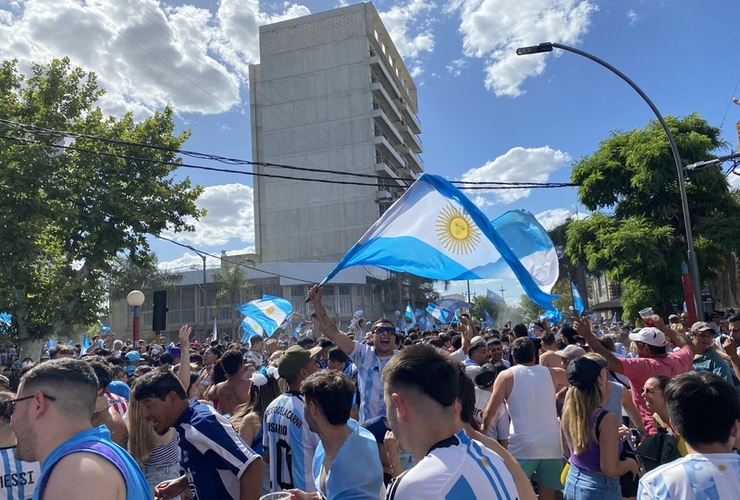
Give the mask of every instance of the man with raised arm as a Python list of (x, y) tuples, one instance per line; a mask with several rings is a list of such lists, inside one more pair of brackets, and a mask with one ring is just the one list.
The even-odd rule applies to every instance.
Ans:
[(359, 416), (359, 422), (361, 423), (374, 417), (387, 414), (383, 396), (383, 387), (381, 381), (381, 374), (385, 366), (394, 354), (398, 345), (395, 327), (392, 322), (386, 319), (381, 319), (374, 322), (371, 329), (373, 345), (367, 345), (351, 339), (346, 335), (340, 332), (333, 321), (329, 316), (321, 302), (322, 294), (322, 286), (314, 285), (309, 292), (308, 299), (313, 305), (323, 333), (328, 338), (348, 356), (358, 369), (358, 388), (361, 396)]
[[(606, 359), (608, 364), (607, 369), (613, 372), (623, 374), (629, 379), (632, 390), (632, 399), (639, 412), (648, 434), (656, 434), (657, 430), (652, 411), (648, 409), (642, 394), (642, 388), (648, 379), (657, 375), (663, 375), (671, 377), (691, 370), (695, 352), (693, 345), (688, 342), (686, 338), (667, 327), (657, 314), (650, 319), (654, 325), (629, 334), (629, 339), (635, 342), (638, 352), (639, 358), (618, 358), (595, 337), (591, 330), (590, 322), (587, 318), (583, 318), (575, 323), (577, 333), (583, 337), (593, 351)], [(667, 354), (666, 349), (666, 336), (675, 345), (680, 348), (677, 352)]]

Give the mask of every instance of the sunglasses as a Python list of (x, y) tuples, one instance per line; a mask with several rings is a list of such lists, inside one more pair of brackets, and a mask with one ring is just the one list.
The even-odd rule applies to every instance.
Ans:
[(395, 328), (391, 327), (378, 327), (372, 332), (375, 334), (382, 334), (395, 335), (396, 331)]
[[(23, 397), (12, 400), (3, 402), (2, 403), (5, 414), (9, 417), (11, 417), (15, 410), (15, 403), (22, 401), (27, 400), (34, 398), (34, 395)], [(54, 401), (57, 399), (55, 397), (49, 396), (42, 393), (42, 396), (50, 400), (50, 401)]]

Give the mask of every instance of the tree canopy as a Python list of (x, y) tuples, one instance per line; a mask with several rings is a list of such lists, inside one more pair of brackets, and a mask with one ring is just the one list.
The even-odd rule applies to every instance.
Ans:
[[(96, 323), (101, 307), (107, 277), (113, 269), (116, 256), (123, 254), (138, 262), (146, 261), (149, 250), (146, 237), (165, 231), (193, 230), (190, 222), (203, 214), (194, 204), (202, 190), (188, 180), (176, 181), (171, 177), (179, 162), (177, 152), (188, 136), (187, 132), (174, 135), (173, 111), (167, 108), (140, 122), (136, 122), (130, 113), (120, 118), (105, 115), (94, 105), (104, 91), (98, 87), (95, 75), (71, 66), (68, 58), (44, 65), (34, 64), (28, 77), (20, 73), (17, 60), (3, 61), (0, 70), (0, 164), (0, 261), (0, 309), (12, 313), (20, 340), (50, 336), (68, 326)], [(75, 138), (71, 148), (60, 149), (54, 146), (69, 137)]]
[[(685, 230), (681, 207), (676, 168), (665, 132), (658, 122), (652, 121), (644, 129), (614, 133), (602, 142), (595, 153), (578, 161), (574, 166), (571, 177), (572, 182), (580, 184), (579, 199), (593, 214), (585, 220), (573, 221), (568, 226), (565, 253), (575, 264), (584, 266), (589, 272), (606, 274), (610, 279), (623, 285), (622, 303), (626, 317), (636, 317), (638, 309), (649, 306), (664, 313), (683, 301), (680, 278), (681, 263), (686, 260)], [(722, 268), (726, 254), (740, 248), (740, 205), (735, 195), (730, 192), (726, 178), (718, 168), (712, 167), (688, 172), (686, 186), (693, 232), (701, 276), (705, 285), (715, 279)], [(718, 128), (711, 126), (695, 113), (683, 118), (665, 117), (676, 140), (684, 165), (713, 157), (712, 153), (723, 145)]]

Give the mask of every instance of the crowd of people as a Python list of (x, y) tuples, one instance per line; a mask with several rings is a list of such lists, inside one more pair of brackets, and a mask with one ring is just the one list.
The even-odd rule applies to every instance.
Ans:
[(322, 289), (317, 284), (307, 295), (315, 313), (310, 334), (295, 340), (251, 338), (249, 344), (192, 341), (192, 328), (184, 324), (171, 346), (123, 341), (114, 334), (84, 350), (56, 344), (40, 362), (4, 357), (15, 368), (0, 377), (0, 500), (33, 498), (124, 499), (257, 499), (269, 493), (283, 493), (285, 499), (549, 499), (694, 498), (731, 499), (740, 496), (740, 350), (740, 315), (689, 324), (688, 317), (670, 316), (668, 325), (657, 315), (645, 318), (647, 326), (637, 329), (623, 324), (597, 325), (582, 317), (553, 327), (545, 321), (480, 329), (463, 312), (458, 323), (437, 330), (401, 332), (387, 319), (376, 320), (366, 333), (358, 321), (349, 333), (341, 332), (322, 304)]

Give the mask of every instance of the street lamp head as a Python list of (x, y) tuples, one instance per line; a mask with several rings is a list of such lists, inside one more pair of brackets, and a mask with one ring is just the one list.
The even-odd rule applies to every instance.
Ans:
[(127, 302), (130, 306), (135, 307), (139, 307), (144, 304), (145, 298), (144, 294), (141, 291), (137, 290), (132, 290), (127, 296)]
[(518, 55), (526, 55), (546, 52), (550, 52), (553, 50), (553, 46), (552, 42), (544, 42), (537, 45), (517, 48), (515, 53)]

